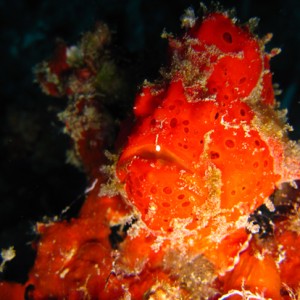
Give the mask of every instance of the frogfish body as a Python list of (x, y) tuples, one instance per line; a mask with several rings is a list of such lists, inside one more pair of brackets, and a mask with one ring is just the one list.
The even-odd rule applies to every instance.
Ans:
[[(265, 44), (268, 38), (260, 39), (254, 34), (250, 24), (240, 25), (225, 12), (208, 13), (202, 20), (191, 17), (191, 10), (183, 19), (183, 24), (187, 25), (186, 32), (180, 39), (166, 34), (169, 44), (170, 64), (162, 70), (162, 78), (155, 83), (145, 82), (136, 98), (133, 110), (134, 120), (128, 137), (120, 149), (116, 148), (109, 164), (103, 154), (105, 146), (104, 133), (110, 121), (104, 116), (103, 107), (82, 93), (83, 87), (97, 77), (88, 67), (75, 68), (62, 54), (37, 73), (43, 89), (49, 94), (58, 95), (50, 79), (54, 76), (61, 80), (65, 71), (76, 70), (76, 86), (73, 81), (58, 87), (70, 97), (71, 108), (62, 117), (73, 140), (76, 152), (89, 176), (91, 184), (79, 216), (70, 220), (38, 225), (37, 258), (27, 281), (18, 291), (27, 295), (27, 299), (295, 299), (300, 296), (300, 237), (298, 189), (296, 181), (300, 179), (300, 146), (288, 138), (289, 127), (285, 122), (285, 113), (277, 109), (269, 61), (278, 51), (265, 52)], [(285, 188), (290, 196), (288, 200), (292, 209), (281, 218), (274, 218), (282, 200)], [(12, 300), (16, 286), (1, 282), (0, 295), (10, 295)], [(268, 233), (261, 221), (265, 215), (274, 217), (267, 220)]]

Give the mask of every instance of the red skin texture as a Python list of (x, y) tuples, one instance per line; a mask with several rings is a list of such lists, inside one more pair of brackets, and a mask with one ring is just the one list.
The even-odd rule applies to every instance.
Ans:
[(17, 283), (1, 282), (0, 283), (0, 298), (3, 299), (15, 300), (19, 300), (24, 298), (25, 286), (22, 285)]
[[(288, 179), (299, 179), (299, 163), (296, 158), (290, 157), (295, 164), (293, 170), (284, 166), (285, 140), (268, 133), (255, 122), (259, 109), (271, 117), (275, 107), (275, 102), (269, 63), (270, 56), (263, 51), (263, 43), (254, 36), (247, 27), (238, 26), (224, 13), (213, 13), (190, 29), (186, 36), (178, 41), (170, 40), (171, 65), (169, 73), (162, 84), (144, 86), (137, 96), (134, 108), (135, 120), (127, 141), (122, 130), (116, 145), (124, 145), (122, 152), (116, 163), (116, 179), (120, 195), (99, 196), (107, 179), (98, 170), (106, 160), (99, 149), (102, 145), (90, 149), (89, 142), (99, 133), (89, 129), (83, 131), (81, 139), (76, 141), (79, 154), (93, 185), (88, 194), (79, 216), (71, 220), (48, 224), (39, 224), (38, 231), (41, 237), (37, 245), (37, 257), (26, 285), (15, 290), (10, 283), (0, 285), (0, 296), (9, 294), (12, 300), (26, 286), (34, 286), (28, 293), (31, 299), (82, 299), (88, 295), (91, 299), (118, 299), (130, 294), (132, 299), (141, 299), (148, 294), (158, 298), (166, 293), (171, 298), (171, 286), (178, 290), (176, 297), (183, 297), (195, 291), (179, 287), (181, 278), (175, 276), (171, 266), (166, 265), (166, 258), (170, 252), (181, 253), (184, 249), (191, 260), (200, 256), (214, 267), (214, 279), (209, 285), (219, 290), (211, 299), (217, 299), (218, 295), (229, 293), (231, 289), (245, 290), (275, 299), (289, 299), (280, 293), (284, 283), (295, 291), (299, 285), (300, 278), (298, 253), (300, 249), (299, 233), (288, 229), (289, 223), (280, 223), (269, 244), (264, 244), (245, 230), (245, 225), (238, 225), (246, 218), (272, 194), (277, 184)], [(135, 225), (138, 230), (129, 233), (115, 250), (110, 241), (111, 227), (133, 218), (139, 219)], [(49, 67), (58, 77), (67, 67), (64, 52), (60, 50), (59, 57)], [(279, 244), (286, 252), (286, 259), (277, 266)], [(92, 76), (87, 69), (76, 71), (81, 81)], [(241, 299), (236, 294), (227, 299)], [(51, 88), (48, 92), (55, 95)]]
[(240, 260), (233, 271), (228, 273), (223, 279), (224, 281), (224, 290), (227, 291), (233, 289), (239, 290), (243, 280), (244, 288), (246, 290), (250, 290), (254, 292), (258, 291), (259, 293), (264, 295), (266, 298), (277, 299), (281, 299), (280, 295), (280, 291), (278, 287), (281, 283), (280, 275), (279, 274), (273, 257), (269, 254), (263, 254), (260, 256), (257, 254), (262, 252), (258, 249), (256, 243), (251, 243), (249, 248), (244, 252), (240, 256)]
[(300, 278), (300, 259), (299, 255), (300, 247), (300, 236), (294, 231), (284, 229), (284, 224), (279, 225), (279, 230), (277, 230), (276, 238), (277, 242), (283, 246), (283, 250), (285, 251), (285, 255), (286, 259), (281, 263), (280, 272), (281, 280), (293, 289), (295, 289), (299, 286)]
[[(179, 172), (183, 167), (189, 173), (198, 175), (195, 182), (198, 186), (205, 186), (205, 176), (206, 166), (213, 162), (222, 172), (222, 176), (228, 180), (228, 184), (222, 186), (223, 194), (221, 208), (232, 208), (235, 201), (242, 199), (245, 204), (253, 202), (259, 192), (265, 195), (270, 195), (274, 188), (274, 183), (278, 177), (273, 172), (273, 159), (264, 142), (256, 131), (250, 130), (246, 139), (242, 138), (245, 134), (243, 128), (226, 129), (220, 122), (229, 122), (234, 118), (236, 125), (240, 122), (250, 126), (252, 114), (248, 106), (244, 103), (235, 100), (233, 111), (229, 111), (214, 102), (207, 102), (187, 103), (183, 96), (183, 92), (180, 82), (175, 82), (171, 86), (167, 97), (164, 101), (151, 116), (144, 118), (135, 129), (135, 135), (130, 137), (128, 145), (125, 149), (119, 161), (119, 176), (121, 180), (126, 177), (126, 183), (127, 191), (143, 215), (151, 198), (157, 204), (163, 205), (166, 194), (175, 198), (186, 196), (178, 203), (178, 207), (170, 217), (189, 217), (192, 213), (194, 206), (186, 203), (189, 194), (195, 194), (191, 192), (181, 192), (184, 181), (180, 185)], [(213, 141), (218, 139), (218, 143), (210, 143), (207, 152), (203, 153), (205, 141), (205, 136), (210, 130), (214, 131), (209, 135)], [(197, 198), (195, 205), (199, 206), (206, 201), (208, 190), (202, 189), (203, 196)], [(158, 217), (149, 221), (155, 223), (156, 229), (162, 227), (167, 229), (168, 223), (158, 223), (157, 219), (163, 219)], [(135, 155), (137, 156), (127, 166), (124, 173), (122, 164)], [(172, 191), (167, 191), (173, 181), (178, 181), (178, 188), (172, 186)], [(156, 138), (161, 148), (160, 153), (155, 153)], [(156, 156), (163, 160), (169, 160), (167, 164), (156, 162)], [(163, 192), (151, 192), (151, 186)], [(158, 165), (155, 169), (151, 167), (149, 161)], [(264, 199), (257, 199), (257, 208)], [(163, 207), (160, 211), (161, 216), (166, 215)], [(166, 200), (165, 208), (170, 207), (170, 203)], [(254, 153), (250, 157), (246, 158), (247, 153)], [(180, 205), (186, 208), (183, 210), (179, 209)], [(139, 189), (135, 188), (139, 185), (143, 186)], [(145, 169), (145, 175), (140, 171)], [(135, 174), (141, 179), (134, 178)], [(134, 189), (129, 188), (135, 184)], [(170, 179), (171, 175), (175, 179)], [(138, 183), (139, 179), (143, 183)]]

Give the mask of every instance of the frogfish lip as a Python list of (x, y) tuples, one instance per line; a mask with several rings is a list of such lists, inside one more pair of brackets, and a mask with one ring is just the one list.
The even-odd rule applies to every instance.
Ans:
[(159, 161), (164, 164), (172, 166), (176, 166), (178, 170), (183, 170), (192, 172), (193, 167), (191, 165), (187, 160), (185, 160), (166, 147), (160, 145), (146, 144), (138, 146), (126, 148), (121, 155), (117, 164), (118, 176), (121, 181), (124, 181), (126, 177), (126, 167), (132, 160), (140, 158), (141, 159), (151, 161)]

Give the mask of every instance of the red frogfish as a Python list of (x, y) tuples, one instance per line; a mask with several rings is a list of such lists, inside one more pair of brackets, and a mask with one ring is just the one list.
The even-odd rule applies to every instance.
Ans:
[[(240, 24), (225, 12), (208, 13), (202, 18), (196, 18), (190, 8), (182, 18), (186, 33), (179, 39), (164, 33), (169, 43), (170, 63), (161, 72), (163, 77), (155, 83), (145, 82), (136, 97), (133, 109), (134, 119), (127, 137), (122, 130), (113, 155), (109, 154), (110, 162), (104, 160), (105, 141), (102, 137), (107, 127), (95, 123), (105, 120), (92, 96), (86, 97), (72, 86), (66, 86), (67, 93), (72, 100), (73, 110), (64, 115), (67, 130), (73, 139), (77, 153), (90, 179), (91, 185), (79, 216), (70, 220), (37, 225), (40, 240), (36, 244), (37, 256), (26, 284), (20, 285), (4, 282), (0, 283), (0, 297), (7, 299), (46, 299), (296, 299), (300, 296), (300, 214), (297, 182), (300, 178), (300, 149), (298, 144), (287, 137), (290, 126), (286, 123), (284, 111), (279, 110), (275, 98), (269, 61), (278, 51), (265, 52), (265, 45), (270, 37), (258, 38), (249, 24)], [(49, 63), (47, 72), (60, 79), (64, 70), (72, 70), (72, 65), (67, 63), (66, 56), (61, 56), (56, 62)], [(83, 67), (77, 67), (78, 84), (91, 79), (96, 75)], [(57, 89), (44, 78), (41, 83), (48, 94), (57, 94)], [(285, 200), (290, 209), (280, 217), (276, 212)], [(95, 116), (92, 122), (84, 122), (82, 117), (87, 111)], [(261, 224), (265, 214), (267, 223)]]

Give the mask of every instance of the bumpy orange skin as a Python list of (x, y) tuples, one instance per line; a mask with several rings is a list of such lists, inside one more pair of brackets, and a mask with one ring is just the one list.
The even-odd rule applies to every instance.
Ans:
[[(250, 128), (245, 139), (245, 131), (242, 126), (251, 128), (251, 122), (253, 114), (248, 106), (240, 101), (235, 100), (230, 104), (229, 108), (216, 101), (206, 101), (194, 103), (187, 102), (181, 82), (177, 81), (170, 84), (167, 96), (164, 101), (151, 115), (143, 119), (135, 129), (135, 134), (130, 137), (128, 145), (124, 150), (119, 161), (119, 176), (122, 181), (126, 181), (126, 188), (135, 206), (139, 208), (143, 216), (146, 215), (150, 200), (160, 207), (157, 213), (157, 218), (147, 221), (148, 226), (153, 223), (153, 229), (163, 228), (167, 229), (170, 221), (175, 217), (195, 217), (192, 212), (206, 201), (208, 192), (205, 173), (208, 165), (213, 164), (222, 171), (222, 181), (227, 183), (222, 186), (222, 208), (233, 208), (235, 203), (242, 201), (250, 212), (262, 203), (265, 197), (271, 194), (274, 188), (274, 184), (279, 177), (273, 171), (273, 159), (266, 144), (261, 138), (256, 130)], [(187, 184), (187, 180), (193, 180), (192, 184), (198, 187), (198, 191), (186, 190), (182, 191), (183, 187)], [(185, 179), (180, 175), (180, 170), (186, 171), (185, 177), (194, 177)], [(188, 200), (193, 194), (197, 201), (193, 204)], [(176, 207), (170, 212), (168, 207)], [(163, 216), (170, 218), (165, 222)], [(160, 151), (155, 151), (158, 144)], [(212, 142), (204, 141), (209, 138)], [(123, 164), (127, 164), (124, 171)], [(238, 216), (240, 212), (235, 212)]]
[[(281, 222), (268, 242), (263, 242), (252, 235), (254, 228), (246, 230), (248, 217), (272, 194), (276, 186), (286, 180), (300, 179), (299, 157), (290, 157), (291, 165), (285, 166), (285, 155), (287, 139), (283, 128), (274, 130), (272, 126), (285, 126), (275, 112), (275, 102), (269, 63), (270, 55), (264, 52), (263, 42), (253, 35), (247, 26), (238, 26), (224, 13), (212, 13), (192, 27), (183, 38), (176, 40), (170, 39), (171, 65), (162, 83), (154, 85), (146, 84), (137, 96), (134, 109), (136, 119), (128, 139), (116, 163), (116, 175), (108, 179), (98, 170), (105, 160), (101, 151), (102, 139), (98, 140), (97, 147), (89, 147), (94, 138), (104, 133), (105, 127), (100, 127), (99, 132), (92, 128), (85, 128), (79, 140), (74, 140), (80, 157), (91, 179), (91, 185), (85, 202), (78, 217), (68, 221), (37, 225), (41, 237), (37, 245), (37, 257), (26, 284), (15, 289), (11, 284), (5, 283), (0, 284), (0, 298), (14, 299), (26, 290), (28, 299), (122, 299), (129, 296), (133, 299), (174, 299), (194, 297), (216, 299), (222, 295), (228, 295), (228, 299), (241, 299), (241, 293), (250, 293), (274, 299), (288, 299), (289, 294), (282, 291), (288, 286), (295, 295), (299, 287), (300, 277), (298, 253), (300, 249), (299, 231), (290, 229), (290, 222)], [(60, 48), (58, 56), (49, 66), (51, 72), (58, 76), (67, 68), (64, 48)], [(118, 225), (123, 235), (116, 247), (111, 241), (111, 229)], [(192, 263), (202, 258), (201, 266), (207, 265), (202, 279), (195, 276), (201, 267)], [(216, 292), (203, 296), (199, 287), (204, 282)], [(76, 70), (76, 74), (83, 80), (93, 75), (86, 70)], [(50, 94), (57, 95), (59, 91), (45, 82), (41, 82)], [(85, 98), (76, 103), (85, 106)], [(285, 257), (280, 260), (280, 251), (284, 251)], [(126, 233), (122, 226), (131, 227)], [(78, 116), (82, 108), (77, 106)]]
[(280, 266), (280, 274), (282, 282), (284, 283), (293, 289), (299, 288), (300, 276), (300, 259), (299, 255), (300, 247), (300, 235), (296, 232), (286, 228), (280, 224), (279, 229), (276, 233), (276, 239), (279, 244), (282, 245), (282, 251), (284, 251), (285, 258), (282, 262)]
[(234, 289), (239, 290), (241, 286), (241, 282), (243, 282), (243, 286), (245, 290), (250, 290), (254, 293), (263, 294), (265, 298), (277, 299), (281, 299), (280, 290), (278, 287), (281, 285), (281, 281), (279, 273), (275, 263), (274, 259), (271, 254), (267, 253), (262, 253), (261, 249), (257, 249), (256, 243), (251, 243), (250, 247), (244, 252), (240, 256), (239, 261), (232, 272), (230, 272), (223, 278), (224, 282), (224, 290), (227, 291)]

